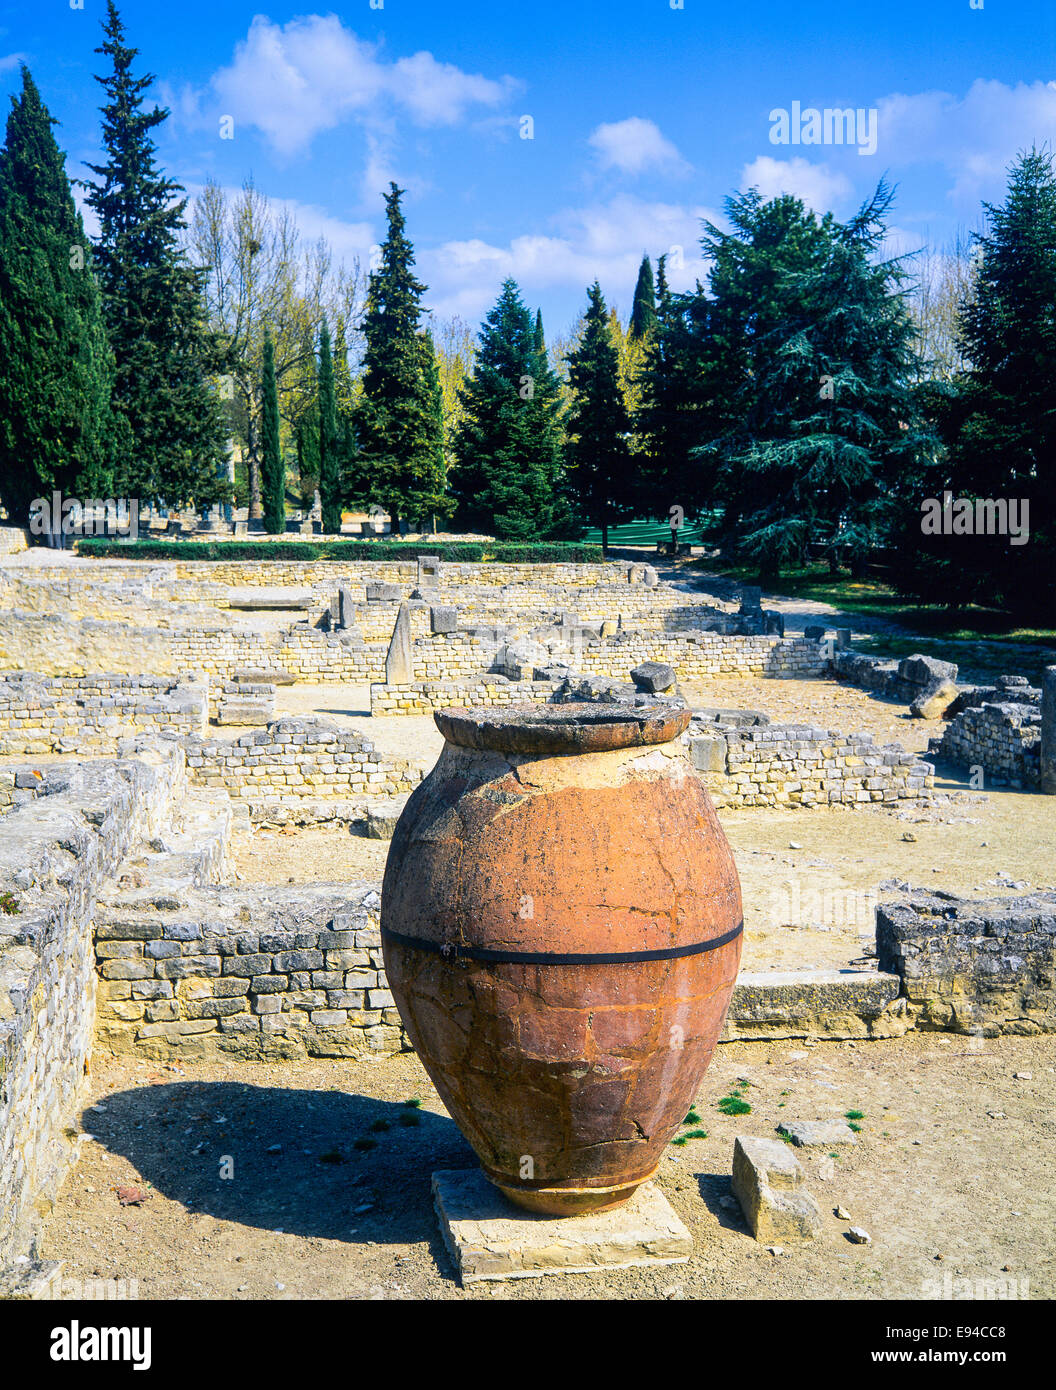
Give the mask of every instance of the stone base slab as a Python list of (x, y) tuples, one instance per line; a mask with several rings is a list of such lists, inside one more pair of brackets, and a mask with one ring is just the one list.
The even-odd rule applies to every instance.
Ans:
[(609, 1211), (564, 1218), (535, 1215), (510, 1203), (479, 1169), (435, 1172), (432, 1176), (433, 1199), (442, 1236), (463, 1283), (541, 1276), (552, 1273), (590, 1273), (598, 1270), (684, 1263), (692, 1252), (692, 1235), (653, 1182), (644, 1183), (627, 1204)]

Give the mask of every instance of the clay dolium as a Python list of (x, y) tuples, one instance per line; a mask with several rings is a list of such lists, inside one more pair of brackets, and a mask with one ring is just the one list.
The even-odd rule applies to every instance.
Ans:
[(705, 788), (691, 768), (679, 739), (690, 712), (659, 703), (641, 708), (590, 704), (516, 707), (503, 713), (453, 710), (434, 715), (446, 743), (434, 769), (409, 800), (392, 839), (382, 896), (382, 935), (387, 977), (409, 1037), (446, 1106), (479, 1157), (486, 1173), (514, 1202), (537, 1211), (566, 1215), (620, 1204), (651, 1176), (693, 1100), (723, 1025), (741, 957), (741, 893), (732, 855)]

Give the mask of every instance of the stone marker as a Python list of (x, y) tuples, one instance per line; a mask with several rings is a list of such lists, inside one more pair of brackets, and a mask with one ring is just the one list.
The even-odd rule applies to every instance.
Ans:
[(632, 586), (656, 587), (659, 582), (659, 576), (657, 570), (652, 566), (642, 563), (637, 563), (630, 566), (628, 573), (628, 581)]
[(836, 649), (843, 651), (852, 650), (852, 629), (844, 628), (836, 628)]
[(779, 1131), (787, 1135), (796, 1146), (826, 1146), (836, 1144), (854, 1144), (858, 1142), (855, 1134), (843, 1119), (835, 1120), (797, 1121), (782, 1122), (778, 1127)]
[(821, 1211), (814, 1197), (803, 1188), (803, 1172), (798, 1160), (783, 1141), (741, 1136), (735, 1139), (732, 1180), (732, 1188), (755, 1239), (763, 1243), (786, 1242), (813, 1239), (821, 1224)]
[(457, 631), (458, 619), (457, 608), (450, 605), (437, 605), (430, 608), (430, 618), (431, 632), (435, 635), (447, 634)]
[(1040, 783), (1042, 791), (1048, 794), (1056, 794), (1056, 665), (1051, 665), (1045, 668), (1042, 681), (1040, 763)]
[(433, 555), (419, 555), (417, 564), (418, 574), (418, 588), (435, 588), (439, 582), (440, 572), (440, 557)]
[(824, 641), (826, 637), (827, 629), (824, 625), (811, 625), (805, 627), (804, 636), (806, 640), (819, 641)]
[(435, 1172), (432, 1177), (433, 1198), (442, 1236), (464, 1285), (480, 1281), (543, 1276), (548, 1273), (586, 1273), (598, 1270), (684, 1263), (692, 1252), (692, 1236), (654, 1183), (644, 1183), (627, 1203), (609, 1211), (570, 1217), (551, 1217), (530, 1213), (509, 1202), (479, 1169)]
[(638, 690), (650, 693), (662, 693), (672, 688), (676, 683), (676, 673), (673, 667), (666, 663), (654, 661), (646, 661), (630, 671), (631, 679)]
[(386, 657), (385, 678), (386, 684), (410, 684), (413, 680), (413, 664), (409, 609), (407, 603), (402, 603), (397, 616)]
[(776, 635), (783, 638), (785, 635), (785, 621), (783, 613), (771, 610), (766, 610), (764, 614), (765, 629), (766, 635)]
[(693, 766), (699, 772), (725, 773), (728, 747), (727, 739), (717, 736), (700, 735), (690, 739), (690, 753)]
[(355, 615), (354, 611), (355, 601), (351, 589), (346, 586), (339, 586), (338, 593), (338, 622), (341, 629), (351, 629), (355, 624)]
[(753, 585), (740, 585), (742, 610), (761, 610), (762, 587)]

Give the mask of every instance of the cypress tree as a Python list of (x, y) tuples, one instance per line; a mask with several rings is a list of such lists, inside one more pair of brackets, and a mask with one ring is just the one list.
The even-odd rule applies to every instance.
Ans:
[(507, 539), (549, 538), (566, 532), (571, 523), (571, 511), (564, 496), (563, 449), (560, 422), (560, 384), (536, 344), (535, 327), (514, 280), (508, 279), (481, 329), (473, 373), (459, 391), (463, 414), (454, 441), (455, 466), (453, 480), (462, 525)]
[(296, 428), (297, 463), (302, 507), (309, 511), (314, 504), (314, 494), (319, 482), (319, 424), (317, 403), (313, 401), (303, 414)]
[(545, 356), (546, 350), (545, 339), (541, 309), (537, 310), (535, 326), (534, 343), (535, 352), (540, 356)]
[(262, 471), (265, 530), (271, 534), (284, 533), (286, 524), (285, 497), (285, 467), (281, 452), (278, 400), (274, 364), (274, 346), (270, 334), (266, 332), (263, 347), (263, 369), (261, 385), (262, 417), (261, 431), (262, 451)]
[(634, 295), (628, 336), (633, 340), (645, 339), (657, 324), (656, 295), (652, 265), (648, 255), (643, 255), (638, 274)]
[(333, 365), (329, 327), (324, 319), (320, 339), (318, 379), (319, 453), (319, 488), (322, 507), (322, 528), (325, 533), (339, 533), (341, 528), (342, 493), (340, 437), (338, 431), (335, 398)]
[(113, 0), (108, 0), (104, 42), (96, 51), (111, 60), (111, 72), (98, 79), (105, 91), (103, 135), (106, 163), (88, 166), (99, 180), (85, 184), (88, 202), (99, 218), (100, 232), (95, 247), (105, 319), (116, 360), (115, 404), (127, 421), (134, 448), (123, 483), (128, 491), (206, 506), (226, 496), (226, 429), (211, 377), (225, 367), (215, 337), (206, 329), (202, 273), (190, 265), (181, 247), (186, 199), (176, 199), (183, 189), (158, 169), (152, 131), (169, 117), (166, 108), (144, 109), (144, 95), (154, 76), (133, 77), (132, 64), (139, 51), (124, 44), (124, 29)]
[(633, 514), (633, 482), (628, 441), (631, 424), (620, 387), (618, 355), (611, 338), (607, 309), (597, 280), (588, 290), (589, 301), (580, 341), (568, 360), (572, 405), (566, 426), (568, 435), (567, 463), (569, 487), (585, 520), (601, 528), (603, 550), (607, 550), (609, 526)]
[(358, 490), (365, 489), (371, 501), (388, 510), (394, 534), (399, 531), (401, 519), (421, 517), (443, 506), (444, 464), (442, 421), (438, 430), (432, 379), (436, 364), (431, 342), (420, 331), (421, 299), (427, 287), (413, 275), (414, 253), (400, 205), (403, 191), (392, 182), (385, 198), (388, 231), (381, 249), (381, 265), (370, 275), (363, 329), (365, 340), (361, 401), (357, 412)]
[(27, 67), (22, 67), (22, 92), (12, 100), (0, 162), (0, 499), (16, 524), (25, 525), (32, 500), (56, 490), (88, 501), (110, 493), (114, 459), (123, 442), (123, 431), (110, 406), (114, 366), (103, 324), (100, 297), (89, 246), (51, 128), (56, 123), (45, 108)]

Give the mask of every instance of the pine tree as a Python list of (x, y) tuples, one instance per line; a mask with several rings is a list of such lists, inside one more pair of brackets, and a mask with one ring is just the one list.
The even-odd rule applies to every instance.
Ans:
[(609, 526), (633, 514), (634, 486), (628, 437), (632, 425), (620, 389), (618, 356), (612, 341), (607, 309), (597, 280), (588, 290), (589, 303), (579, 343), (568, 359), (572, 406), (566, 425), (568, 440), (566, 459), (569, 487), (584, 519), (601, 528), (603, 550), (607, 550)]
[(125, 45), (123, 26), (113, 0), (108, 0), (105, 42), (96, 51), (111, 60), (112, 72), (98, 79), (105, 91), (103, 138), (107, 162), (88, 166), (100, 181), (86, 184), (88, 203), (98, 215), (100, 231), (95, 247), (105, 318), (116, 361), (115, 404), (126, 419), (134, 448), (123, 482), (126, 491), (179, 503), (193, 498), (197, 505), (208, 505), (228, 495), (224, 473), (226, 430), (212, 378), (224, 365), (215, 340), (206, 328), (201, 273), (190, 265), (181, 247), (186, 200), (176, 198), (184, 190), (158, 169), (152, 131), (168, 117), (167, 109), (144, 110), (144, 95), (154, 76), (134, 77), (131, 68), (138, 51)]
[(704, 513), (714, 502), (717, 462), (696, 456), (701, 443), (722, 429), (723, 373), (729, 366), (713, 328), (713, 305), (698, 284), (694, 292), (680, 295), (668, 288), (665, 256), (658, 261), (656, 320), (651, 331), (633, 344), (642, 357), (633, 386), (636, 469), (639, 486), (638, 512), (656, 518), (668, 518), (672, 505), (680, 506), (687, 517)]
[(100, 298), (89, 246), (51, 128), (55, 122), (44, 106), (27, 67), (22, 68), (22, 93), (12, 100), (0, 162), (0, 496), (12, 521), (25, 526), (31, 502), (56, 490), (89, 501), (110, 494), (114, 459), (124, 440), (120, 422), (110, 410), (114, 365), (103, 325)]
[(261, 438), (262, 442), (262, 472), (265, 530), (271, 534), (284, 534), (286, 523), (285, 496), (285, 465), (281, 454), (279, 414), (274, 362), (274, 347), (270, 334), (266, 333), (263, 352), (264, 358), (261, 386), (262, 416)]
[(638, 274), (634, 295), (628, 336), (633, 340), (641, 340), (647, 337), (655, 327), (657, 322), (656, 297), (652, 265), (648, 255), (643, 255)]
[(334, 375), (329, 328), (324, 319), (321, 329), (318, 372), (319, 460), (319, 489), (322, 507), (322, 529), (324, 533), (340, 533), (343, 495), (341, 471), (341, 440), (338, 431), (334, 386)]
[(571, 513), (563, 494), (563, 444), (559, 419), (560, 387), (543, 351), (537, 350), (534, 324), (513, 280), (508, 279), (482, 328), (473, 373), (460, 392), (463, 414), (454, 442), (456, 463), (453, 480), (461, 525), (508, 539), (551, 537), (566, 532), (571, 523)]
[(699, 449), (698, 458), (722, 461), (721, 489), (727, 533), (742, 554), (757, 560), (763, 582), (773, 581), (783, 564), (804, 560), (809, 542), (824, 540), (833, 564), (847, 559), (858, 572), (871, 548), (888, 535), (893, 488), (927, 441), (917, 424), (912, 385), (917, 373), (900, 264), (878, 258), (892, 196), (884, 183), (847, 225), (809, 212), (799, 200), (786, 195), (765, 203), (754, 189), (726, 203), (733, 231), (721, 232), (709, 223), (702, 243), (713, 264), (710, 278), (712, 326), (723, 353), (716, 380), (723, 385), (725, 428)]
[(403, 193), (393, 182), (385, 199), (388, 231), (381, 249), (381, 265), (370, 275), (363, 329), (365, 340), (361, 400), (357, 413), (358, 456), (356, 489), (389, 511), (393, 533), (399, 532), (401, 519), (423, 517), (444, 506), (445, 470), (442, 419), (438, 426), (432, 381), (435, 364), (431, 343), (418, 328), (425, 286), (413, 275), (414, 253), (399, 203)]
[[(976, 240), (974, 280), (962, 307), (959, 345), (969, 365), (944, 400), (940, 416), (949, 451), (937, 459), (907, 507), (908, 539), (912, 538), (920, 569), (908, 591), (949, 602), (1004, 603), (1026, 619), (1050, 622), (1056, 607), (1056, 257), (1056, 177), (1051, 152), (1034, 149), (1019, 156), (1010, 171), (1007, 194), (1001, 207), (985, 204), (987, 228)], [(942, 500), (945, 489), (958, 498), (1028, 503), (1029, 542), (1011, 545), (1009, 534), (956, 534), (958, 526), (951, 515), (950, 535), (922, 536), (921, 504), (927, 496)]]

